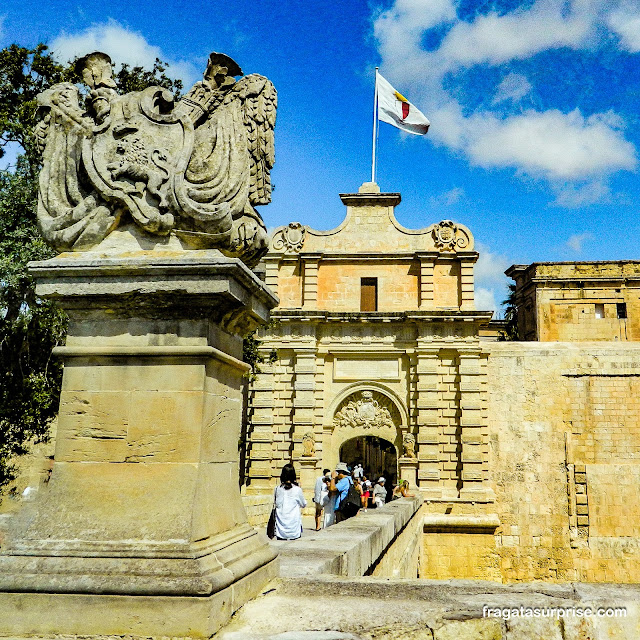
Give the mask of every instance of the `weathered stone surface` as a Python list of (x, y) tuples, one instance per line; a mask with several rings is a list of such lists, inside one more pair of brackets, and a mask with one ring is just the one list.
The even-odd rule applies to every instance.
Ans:
[[(78, 68), (90, 90), (87, 112), (80, 107), (78, 87), (67, 82), (55, 85), (37, 96), (41, 119), (34, 132), (43, 156), (37, 221), (46, 240), (59, 250), (83, 251), (97, 246), (122, 223), (134, 223), (129, 232), (144, 244), (153, 243), (153, 237), (174, 236), (174, 245), (201, 249), (214, 247), (254, 265), (267, 249), (266, 229), (254, 206), (269, 203), (271, 193), (270, 172), (274, 162), (274, 130), (277, 98), (275, 89), (270, 81), (256, 74), (234, 80), (243, 73), (238, 65), (226, 55), (212, 52), (203, 78), (177, 104), (168, 90), (154, 87), (118, 96), (108, 55), (97, 51), (78, 60)], [(101, 249), (113, 250), (113, 242), (107, 242)]]
[[(416, 498), (404, 498), (393, 502), (380, 509), (372, 510), (297, 541), (294, 545), (283, 543), (275, 545), (280, 553), (280, 575), (288, 577), (329, 574), (348, 576), (361, 576), (369, 571), (394, 539), (413, 518), (419, 518), (416, 514), (420, 507), (420, 501)], [(396, 559), (395, 568), (399, 568), (401, 553)], [(383, 575), (393, 575), (393, 567), (388, 567), (388, 573)], [(417, 538), (419, 533), (413, 530), (412, 537)], [(418, 566), (414, 564), (413, 568), (414, 576)], [(404, 546), (410, 546), (408, 540)]]
[(9, 634), (137, 635), (207, 637), (277, 573), (277, 562), (265, 536), (248, 525), (239, 492), (237, 444), (240, 432), (243, 376), (249, 367), (240, 360), (245, 329), (265, 320), (276, 299), (239, 259), (224, 258), (217, 251), (169, 252), (140, 251), (107, 258), (94, 254), (65, 255), (34, 266), (38, 295), (55, 299), (71, 316), (67, 344), (55, 351), (65, 362), (53, 474), (46, 493), (17, 516), (0, 554), (0, 620), (10, 620)]
[(580, 342), (591, 341), (637, 341), (640, 337), (640, 307), (638, 293), (640, 282), (640, 262), (636, 260), (615, 261), (546, 263), (534, 263), (530, 265), (512, 265), (506, 273), (516, 281), (515, 303), (518, 309), (518, 328), (520, 339), (525, 340)]
[[(640, 617), (637, 603), (640, 593), (638, 585), (589, 585), (588, 593), (583, 596), (579, 592), (583, 585), (546, 585), (531, 583), (512, 585), (472, 581), (382, 580), (368, 577), (349, 579), (331, 576), (274, 580), (264, 595), (245, 605), (228, 625), (216, 635), (216, 640), (270, 640), (285, 632), (305, 638), (304, 633), (326, 630), (335, 633), (350, 633), (367, 640), (593, 640), (614, 640), (640, 637)], [(560, 607), (568, 609), (579, 607), (606, 607), (615, 593), (616, 606), (628, 609), (626, 617), (576, 617), (500, 618), (482, 616), (485, 608)]]
[[(445, 623), (442, 627), (436, 629), (433, 636), (434, 640), (506, 640), (501, 622), (489, 619), (483, 619), (481, 620), (470, 620), (466, 621)], [(545, 640), (553, 640), (550, 637)]]

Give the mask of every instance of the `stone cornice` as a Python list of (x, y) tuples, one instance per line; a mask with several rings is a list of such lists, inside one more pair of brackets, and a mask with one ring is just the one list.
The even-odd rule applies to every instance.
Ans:
[(492, 317), (493, 312), (489, 311), (428, 310), (422, 311), (418, 310), (399, 312), (339, 312), (320, 310), (282, 309), (274, 309), (271, 313), (271, 317), (280, 321), (325, 322), (352, 322), (357, 321), (365, 323), (383, 323), (412, 321), (417, 322), (485, 322)]
[(396, 207), (401, 201), (401, 193), (347, 193), (338, 195), (345, 206), (389, 206)]

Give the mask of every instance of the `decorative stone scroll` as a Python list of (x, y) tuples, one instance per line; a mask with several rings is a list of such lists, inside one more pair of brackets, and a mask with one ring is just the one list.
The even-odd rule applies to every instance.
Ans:
[(205, 249), (214, 248), (254, 265), (268, 249), (266, 227), (254, 207), (271, 202), (270, 171), (274, 163), (274, 131), (277, 101), (276, 89), (267, 78), (255, 74), (236, 79), (244, 74), (236, 62), (224, 54), (211, 53), (203, 78), (178, 102), (168, 90), (155, 86), (121, 96), (117, 92), (109, 56), (98, 51), (78, 60), (78, 69), (90, 90), (83, 109), (78, 87), (70, 83), (57, 84), (38, 95), (39, 121), (34, 132), (43, 163), (39, 186), (38, 224), (46, 241), (59, 251), (90, 251), (119, 226), (132, 225), (134, 231), (157, 239), (171, 235), (177, 236), (185, 248)]
[(297, 253), (301, 251), (306, 237), (306, 228), (300, 222), (292, 222), (285, 226), (278, 228), (274, 233), (272, 241), (272, 248), (277, 251), (281, 251)]
[(444, 220), (434, 226), (432, 232), (434, 242), (437, 248), (447, 251), (454, 251), (468, 247), (469, 243), (469, 237), (465, 230), (460, 227), (450, 220)]
[[(365, 390), (360, 393), (360, 398), (356, 400), (350, 400), (335, 414), (333, 422), (334, 428), (362, 428), (366, 429), (381, 428), (396, 428), (396, 425), (391, 415), (389, 408), (381, 405), (378, 399), (373, 398), (373, 391)], [(382, 394), (376, 394), (383, 397)]]

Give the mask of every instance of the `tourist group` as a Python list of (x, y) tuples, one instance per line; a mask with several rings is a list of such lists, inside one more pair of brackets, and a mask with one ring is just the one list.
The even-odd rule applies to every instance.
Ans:
[[(352, 469), (345, 463), (339, 462), (333, 471), (324, 468), (322, 475), (315, 482), (313, 501), (315, 505), (315, 525), (316, 531), (355, 516), (372, 508), (382, 508), (387, 502), (402, 497), (413, 497), (409, 492), (409, 483), (406, 479), (393, 487), (384, 473), (374, 484), (367, 476), (361, 464), (356, 464)], [(287, 464), (281, 469), (280, 484), (275, 488), (271, 514), (267, 528), (267, 535), (278, 540), (295, 540), (302, 536), (302, 516), (301, 509), (307, 507), (307, 502), (298, 483), (295, 469), (292, 464)]]

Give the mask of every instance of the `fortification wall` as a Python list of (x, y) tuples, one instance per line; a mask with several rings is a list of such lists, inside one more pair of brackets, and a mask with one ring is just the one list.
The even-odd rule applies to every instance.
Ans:
[[(485, 532), (425, 533), (421, 576), (428, 578), (464, 577), (508, 582), (534, 580), (633, 583), (640, 574), (640, 417), (640, 345), (607, 343), (497, 343), (488, 345), (487, 414), (490, 435), (489, 462), (491, 484), (497, 494), (495, 504), (474, 507), (496, 512), (501, 523), (492, 536)], [(454, 505), (460, 514), (471, 507)]]

